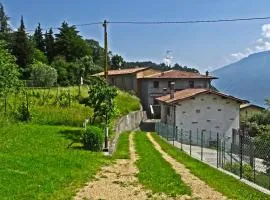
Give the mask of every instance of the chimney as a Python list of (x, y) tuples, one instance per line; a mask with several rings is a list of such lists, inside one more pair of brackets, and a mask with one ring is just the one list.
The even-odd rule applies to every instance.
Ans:
[(167, 95), (167, 88), (163, 88), (163, 94), (164, 96)]
[(206, 76), (210, 75), (209, 74), (208, 70), (207, 72), (206, 70)]
[(170, 99), (173, 99), (174, 98), (175, 86), (175, 82), (171, 82), (170, 87)]

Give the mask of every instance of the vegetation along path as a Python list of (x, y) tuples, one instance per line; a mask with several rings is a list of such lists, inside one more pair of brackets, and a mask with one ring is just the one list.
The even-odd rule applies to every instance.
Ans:
[[(134, 142), (133, 143), (134, 132), (129, 135), (129, 149), (126, 149), (130, 151), (129, 159), (117, 159), (116, 163), (110, 166), (104, 167), (97, 175), (94, 181), (90, 182), (87, 186), (77, 193), (75, 200), (87, 199), (91, 199), (122, 200), (127, 200), (125, 199), (133, 200), (137, 200), (149, 199), (150, 196), (153, 197), (150, 191), (145, 190), (139, 183), (137, 179), (136, 175), (138, 171), (135, 164), (137, 157), (135, 153)], [(161, 195), (159, 196), (155, 196), (155, 199), (169, 199)]]
[(174, 159), (161, 149), (160, 145), (154, 140), (150, 133), (147, 134), (147, 135), (149, 139), (153, 144), (155, 147), (162, 155), (165, 160), (170, 163), (176, 172), (181, 175), (182, 180), (188, 185), (191, 187), (192, 191), (192, 195), (194, 198), (201, 199), (228, 199), (225, 197), (220, 193), (214, 190), (210, 187), (204, 182), (189, 172), (189, 170), (182, 164), (181, 164)]

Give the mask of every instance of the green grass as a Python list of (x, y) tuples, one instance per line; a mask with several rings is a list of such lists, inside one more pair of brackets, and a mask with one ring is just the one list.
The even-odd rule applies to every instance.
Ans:
[(129, 138), (130, 132), (128, 131), (126, 132), (124, 132), (120, 134), (118, 139), (116, 147), (116, 151), (115, 151), (113, 156), (115, 157), (113, 158), (120, 159), (128, 159), (130, 158), (129, 143)]
[(140, 110), (140, 101), (138, 97), (129, 94), (129, 93), (118, 90), (118, 94), (116, 98), (115, 99), (116, 106), (119, 111), (121, 116), (122, 116), (129, 113), (129, 112), (134, 111)]
[(220, 171), (216, 169), (211, 167), (208, 165), (197, 160), (192, 158), (184, 152), (168, 143), (156, 134), (152, 134), (155, 140), (159, 143), (163, 150), (178, 161), (183, 164), (196, 176), (207, 183), (210, 186), (216, 190), (222, 193), (226, 196), (231, 199), (248, 200), (263, 200), (270, 199), (270, 196), (260, 192), (251, 187)]
[(139, 170), (138, 177), (139, 181), (154, 192), (157, 193), (164, 193), (170, 196), (174, 196), (184, 194), (191, 194), (190, 188), (182, 181), (180, 176), (174, 171), (169, 163), (163, 159), (161, 155), (154, 147), (147, 137), (145, 133), (141, 132), (137, 132), (135, 135), (135, 141), (136, 151), (139, 156), (139, 160), (137, 161), (137, 165)]
[(76, 189), (82, 187), (84, 183), (94, 176), (101, 166), (110, 162), (110, 158), (105, 158), (102, 153), (95, 153), (84, 150), (79, 147), (66, 148), (71, 142), (70, 137), (75, 137), (80, 133), (81, 129), (77, 128), (58, 126), (48, 126), (34, 125), (16, 124), (14, 125), (10, 124), (0, 128), (0, 158), (1, 162), (0, 169), (0, 189), (1, 199), (70, 199), (75, 193)]
[[(7, 117), (3, 115), (2, 102), (0, 98), (0, 199), (71, 199), (77, 189), (80, 188), (94, 176), (101, 166), (112, 161), (109, 157), (104, 157), (102, 153), (95, 153), (81, 149), (78, 143), (71, 148), (67, 148), (72, 141), (72, 138), (76, 138), (80, 133), (84, 119), (89, 117), (92, 113), (92, 109), (79, 104), (75, 97), (78, 93), (78, 88), (74, 87), (70, 87), (72, 97), (71, 106), (63, 108), (53, 104), (57, 93), (57, 88), (47, 89), (29, 89), (29, 100), (30, 110), (33, 117), (31, 121), (26, 123), (16, 122), (11, 113), (25, 96), (21, 95), (13, 96), (9, 96), (8, 101), (8, 112)], [(116, 103), (120, 111), (118, 117), (133, 109), (138, 109), (134, 105), (139, 104), (139, 100), (135, 97), (123, 92), (119, 92)], [(85, 86), (82, 90), (82, 95), (87, 97), (87, 89)], [(43, 94), (47, 94), (46, 101), (43, 101)], [(127, 105), (122, 101), (128, 101), (130, 105), (127, 109)], [(60, 88), (58, 89), (68, 91), (68, 88)]]

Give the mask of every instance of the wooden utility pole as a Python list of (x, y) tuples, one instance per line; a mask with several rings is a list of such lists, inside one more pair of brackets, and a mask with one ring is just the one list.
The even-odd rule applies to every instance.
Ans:
[(107, 79), (108, 75), (108, 47), (107, 32), (107, 25), (108, 23), (105, 19), (103, 24), (104, 30), (104, 57), (105, 55), (104, 64), (104, 78)]
[[(107, 79), (108, 77), (108, 48), (107, 31), (107, 22), (105, 19), (103, 24), (104, 30), (104, 78)], [(105, 130), (105, 139), (104, 143), (105, 142), (103, 151), (108, 152), (108, 127), (107, 112), (106, 115), (106, 122), (105, 120), (106, 126), (104, 132)]]

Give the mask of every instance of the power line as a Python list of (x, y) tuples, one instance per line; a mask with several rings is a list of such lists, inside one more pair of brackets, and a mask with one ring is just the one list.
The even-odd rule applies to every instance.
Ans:
[(208, 20), (197, 20), (179, 21), (108, 21), (108, 23), (113, 24), (137, 24), (141, 25), (158, 24), (186, 24), (203, 23), (214, 23), (229, 22), (246, 21), (263, 20), (270, 19), (270, 17), (254, 17), (250, 18), (238, 18), (226, 19)]
[[(270, 19), (270, 17), (253, 17), (249, 18), (237, 18), (225, 19), (207, 20), (196, 20), (178, 21), (107, 21), (108, 24), (124, 24), (143, 25), (152, 25), (171, 24), (187, 24), (206, 23), (216, 23), (229, 22), (246, 21), (265, 20)], [(104, 23), (102, 22), (91, 22), (89, 23), (79, 24), (75, 24), (72, 26), (81, 27), (95, 25), (101, 25)], [(59, 27), (52, 27), (51, 29), (55, 30), (59, 29)], [(29, 32), (33, 32), (36, 30), (26, 30)], [(41, 29), (43, 30), (47, 30), (51, 28), (44, 28), (46, 29)]]
[[(101, 25), (104, 23), (102, 22), (90, 22), (92, 23), (77, 24), (72, 25), (72, 26), (81, 27), (86, 26), (97, 25)], [(61, 27), (53, 27), (49, 28), (42, 28), (42, 30), (47, 30), (52, 29), (53, 30), (57, 30)], [(26, 30), (29, 32), (33, 32), (36, 30), (34, 29), (30, 30)]]

